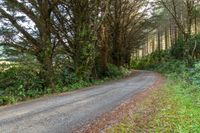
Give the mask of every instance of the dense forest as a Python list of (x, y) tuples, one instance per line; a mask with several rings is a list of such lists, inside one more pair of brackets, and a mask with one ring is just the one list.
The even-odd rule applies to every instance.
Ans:
[[(195, 60), (200, 58), (200, 48), (199, 21), (200, 17), (199, 12), (199, 0), (164, 0), (150, 1), (146, 0), (142, 1), (134, 0), (107, 0), (103, 1), (97, 0), (68, 0), (64, 1), (56, 0), (52, 1), (46, 0), (2, 0), (0, 3), (1, 25), (1, 72), (0, 87), (3, 94), (7, 96), (18, 95), (18, 91), (23, 95), (18, 97), (30, 97), (46, 93), (62, 91), (64, 87), (79, 83), (85, 84), (93, 82), (98, 79), (118, 76), (129, 70), (125, 70), (139, 65), (143, 68), (166, 59), (165, 56), (169, 55), (175, 59), (186, 60), (189, 66), (193, 66)], [(137, 62), (141, 57), (145, 57), (148, 61), (143, 61), (144, 64)], [(149, 60), (148, 56), (152, 56), (152, 52), (154, 57)]]
[(4, 100), (8, 99), (22, 100), (26, 98), (53, 92), (63, 92), (75, 87), (91, 84), (97, 80), (102, 80), (111, 77), (117, 77), (126, 73), (130, 67), (133, 54), (136, 51), (144, 44), (147, 35), (152, 29), (153, 22), (149, 21), (152, 19), (149, 13), (151, 5), (148, 1), (128, 0), (107, 0), (103, 1), (99, 0), (52, 0), (4, 0), (0, 2), (1, 26), (1, 37), (2, 55), (0, 87), (3, 95)]
[[(109, 132), (121, 131), (128, 132), (154, 131), (161, 132), (200, 132), (199, 106), (200, 100), (200, 0), (0, 0), (0, 101), (0, 105), (10, 104), (25, 100), (43, 96), (49, 94), (66, 92), (101, 83), (108, 80), (117, 79), (130, 74), (134, 69), (141, 70), (155, 71), (161, 73), (166, 79), (166, 83), (160, 90), (155, 92), (147, 101), (151, 101), (157, 109), (153, 111), (152, 117), (145, 119), (145, 125), (140, 125), (143, 117), (139, 115), (132, 117), (117, 125), (111, 128)], [(151, 104), (147, 102), (144, 106), (150, 108)], [(138, 123), (134, 125), (133, 119), (137, 119)]]

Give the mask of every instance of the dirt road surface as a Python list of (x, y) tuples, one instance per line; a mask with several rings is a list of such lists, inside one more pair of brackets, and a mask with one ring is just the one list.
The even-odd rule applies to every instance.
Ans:
[(16, 105), (5, 107), (0, 107), (0, 133), (70, 133), (76, 128), (83, 126), (93, 120), (105, 113), (110, 111), (125, 101), (132, 97), (137, 93), (147, 88), (156, 82), (157, 77), (155, 73), (146, 71), (139, 71), (137, 74), (125, 79), (108, 83), (102, 85), (91, 87), (87, 89), (81, 91), (77, 91), (60, 95), (43, 98), (23, 103)]

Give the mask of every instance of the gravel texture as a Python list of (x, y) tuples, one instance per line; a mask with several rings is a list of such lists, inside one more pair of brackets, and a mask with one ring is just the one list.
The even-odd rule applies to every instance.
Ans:
[(134, 75), (122, 80), (116, 81), (101, 85), (92, 87), (81, 91), (77, 91), (60, 95), (47, 97), (32, 101), (23, 103), (16, 105), (5, 107), (0, 107), (0, 133), (70, 133), (74, 131), (74, 130), (90, 123), (102, 115), (113, 110), (125, 101), (130, 99), (136, 94), (143, 91), (153, 85), (156, 81), (158, 77), (156, 73), (145, 71), (140, 71), (135, 75)]

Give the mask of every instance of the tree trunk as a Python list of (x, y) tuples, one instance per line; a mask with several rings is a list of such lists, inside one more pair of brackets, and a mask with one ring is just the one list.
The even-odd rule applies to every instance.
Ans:
[(165, 27), (165, 50), (169, 49), (168, 48), (168, 29), (169, 28)]
[(37, 58), (41, 65), (40, 76), (40, 77), (43, 81), (44, 87), (44, 89), (49, 88), (51, 88), (54, 92), (55, 87), (54, 89), (55, 86), (54, 81), (54, 73), (52, 61), (52, 57), (51, 54), (48, 53), (48, 54), (44, 52), (41, 52), (38, 56)]
[(158, 51), (161, 51), (161, 35), (159, 30), (158, 28), (157, 35), (157, 42), (158, 46), (157, 47)]
[(153, 37), (152, 44), (152, 52), (156, 51), (155, 50), (155, 41)]
[(46, 88), (50, 88), (53, 91), (55, 91), (55, 81), (54, 77), (53, 60), (53, 45), (51, 41), (52, 41), (51, 35), (52, 31), (51, 20), (51, 15), (49, 12), (49, 5), (48, 1), (40, 1), (42, 2), (40, 6), (41, 10), (41, 16), (39, 17), (43, 18), (41, 20), (42, 26), (41, 24), (40, 34), (41, 42), (42, 46), (40, 47), (40, 51), (38, 55), (36, 55), (41, 65), (41, 69), (40, 74), (42, 80), (43, 80), (45, 89)]
[(174, 26), (174, 33), (175, 37), (174, 41), (176, 41), (178, 39), (178, 35), (177, 28), (178, 27)]
[(147, 39), (146, 50), (146, 55), (150, 54), (149, 53), (149, 37), (147, 35)]
[(119, 34), (121, 34), (119, 25), (118, 22), (115, 26), (115, 29), (113, 35), (114, 33), (113, 40), (113, 45), (112, 56), (113, 64), (119, 67), (121, 66), (121, 43), (120, 45), (121, 41), (121, 35)]
[(131, 64), (131, 53), (129, 52), (128, 51), (125, 55), (124, 61), (125, 59), (125, 65), (126, 63), (129, 67)]
[(197, 25), (197, 18), (195, 14), (195, 21), (194, 19), (195, 23), (195, 36), (198, 32)]
[(173, 35), (172, 24), (170, 24), (170, 43), (171, 47), (174, 42), (173, 39)]
[(102, 24), (100, 36), (101, 41), (100, 44), (101, 44), (100, 49), (100, 60), (101, 72), (104, 76), (106, 74), (108, 67), (108, 37), (107, 33), (108, 35), (107, 27), (103, 25)]

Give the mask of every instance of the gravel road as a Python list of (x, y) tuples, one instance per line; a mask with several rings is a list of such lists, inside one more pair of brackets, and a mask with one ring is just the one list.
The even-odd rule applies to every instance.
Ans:
[(74, 128), (80, 127), (86, 124), (105, 113), (110, 111), (119, 105), (123, 102), (134, 96), (134, 94), (143, 90), (154, 84), (157, 79), (156, 73), (144, 71), (139, 71), (137, 75), (118, 81), (116, 81), (101, 85), (89, 88), (81, 91), (77, 91), (56, 96), (52, 96), (15, 105), (7, 107), (0, 107), (0, 133), (71, 133)]

